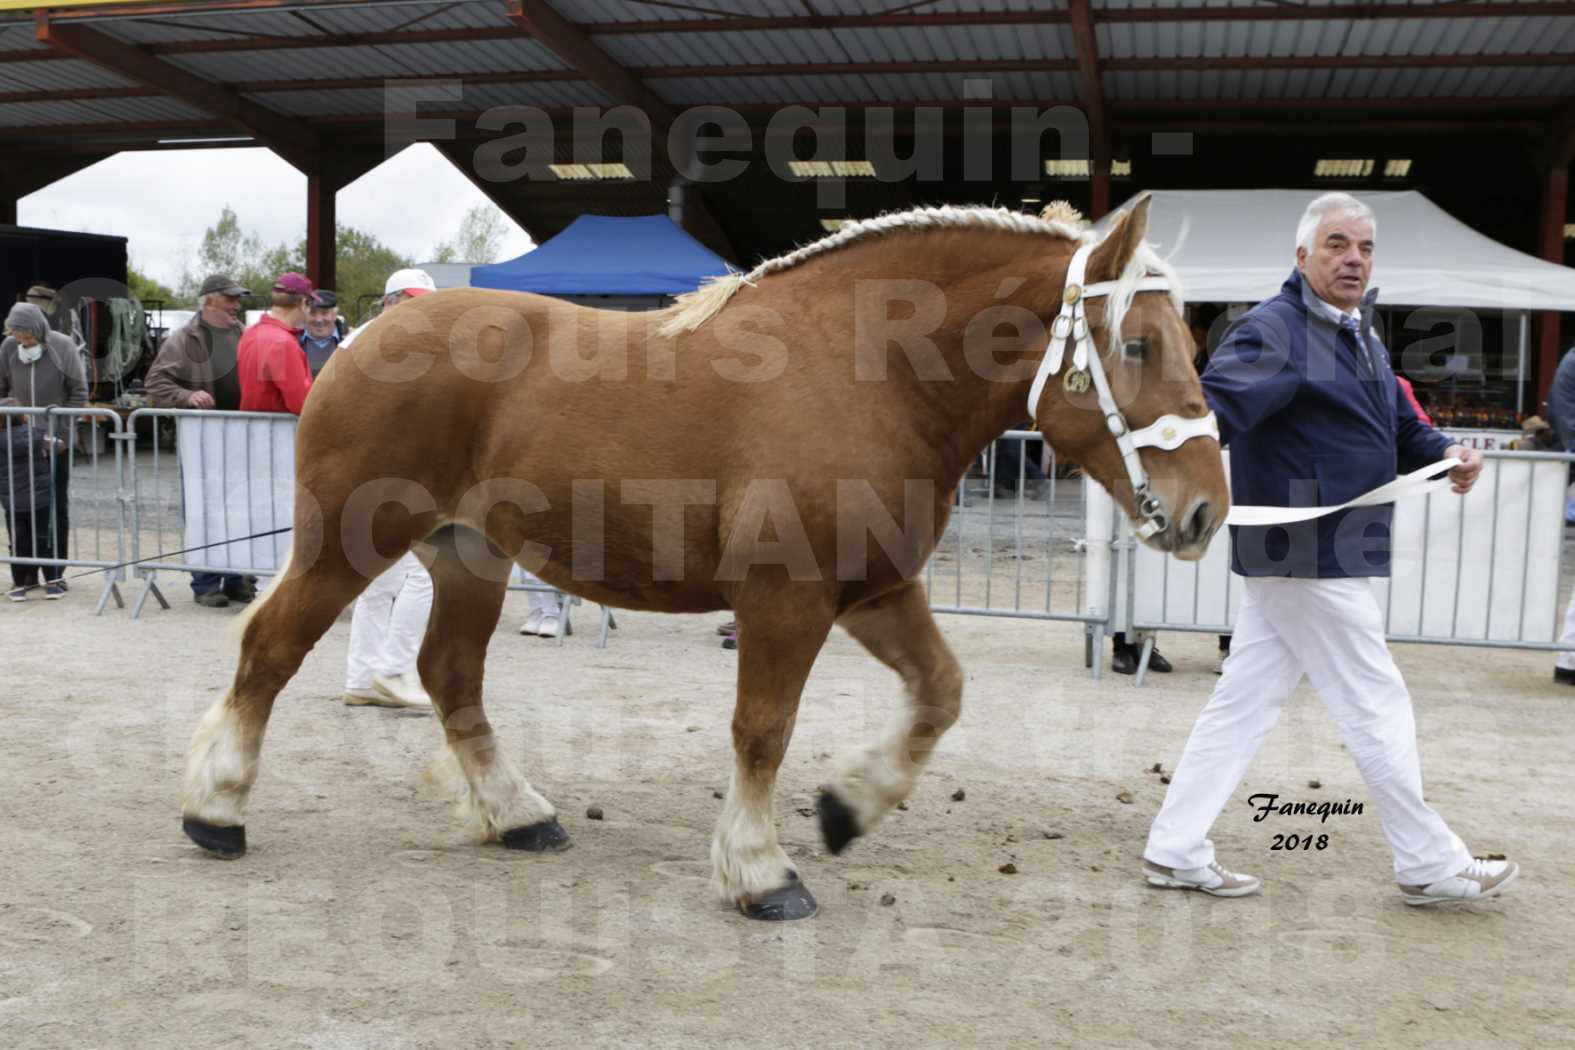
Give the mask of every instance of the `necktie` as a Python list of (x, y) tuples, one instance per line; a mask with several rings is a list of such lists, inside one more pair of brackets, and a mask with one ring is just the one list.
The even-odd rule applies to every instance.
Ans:
[(1361, 370), (1369, 377), (1376, 375), (1376, 369), (1373, 363), (1362, 329), (1361, 323), (1358, 319), (1342, 313), (1339, 326), (1353, 338), (1356, 348)]

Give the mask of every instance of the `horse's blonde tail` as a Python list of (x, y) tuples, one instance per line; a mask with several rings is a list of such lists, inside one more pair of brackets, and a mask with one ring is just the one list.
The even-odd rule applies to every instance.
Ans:
[(669, 309), (669, 316), (663, 321), (658, 330), (663, 337), (673, 338), (684, 333), (693, 331), (715, 316), (732, 296), (746, 282), (746, 274), (733, 273), (712, 279), (693, 292), (686, 293), (678, 297)]
[(230, 629), (232, 639), (239, 645), (244, 635), (247, 625), (265, 603), (274, 596), (281, 582), (291, 569), (294, 555), (293, 542), (283, 561), (265, 590), (254, 599), (232, 622)]

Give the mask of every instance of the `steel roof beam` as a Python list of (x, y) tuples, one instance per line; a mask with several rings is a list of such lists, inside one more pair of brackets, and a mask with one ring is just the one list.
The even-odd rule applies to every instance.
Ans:
[(635, 76), (617, 63), (586, 36), (582, 29), (569, 22), (544, 0), (508, 0), (508, 17), (521, 29), (529, 33), (555, 54), (571, 69), (576, 70), (619, 103), (633, 105), (645, 112), (653, 127), (663, 134), (678, 119), (678, 111), (648, 88)]
[(298, 168), (308, 172), (315, 162), (318, 146), (316, 135), (300, 123), (240, 97), (238, 93), (163, 62), (141, 50), (86, 26), (52, 24), (46, 15), (38, 17), (36, 38), (65, 52), (171, 96), (239, 126)]

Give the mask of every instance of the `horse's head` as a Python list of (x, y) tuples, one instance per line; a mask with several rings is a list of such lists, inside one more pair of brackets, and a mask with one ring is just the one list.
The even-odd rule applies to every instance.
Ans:
[(1029, 406), (1041, 431), (1062, 455), (1079, 463), (1105, 487), (1134, 520), (1139, 536), (1152, 546), (1189, 560), (1200, 558), (1228, 512), (1229, 501), (1215, 425), (1193, 365), (1194, 342), (1181, 314), (1176, 277), (1143, 242), (1150, 202), (1146, 196), (1113, 224), (1103, 241), (1083, 246), (1068, 265), (1061, 312), (1053, 324), (1051, 345), (1034, 384)]

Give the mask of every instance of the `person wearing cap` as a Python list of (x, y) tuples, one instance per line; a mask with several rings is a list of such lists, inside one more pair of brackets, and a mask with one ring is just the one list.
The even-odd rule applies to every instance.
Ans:
[[(426, 712), (434, 710), (415, 667), (431, 610), (433, 587), (431, 577), (412, 551), (407, 553), (370, 583), (354, 603), (346, 669), (346, 683), (342, 698), (345, 705), (390, 707)], [(409, 299), (435, 291), (431, 277), (419, 269), (404, 269), (392, 274), (386, 283), (379, 316)], [(341, 351), (350, 346), (365, 324), (347, 334), (340, 344)]]
[(70, 338), (79, 351), (84, 351), (85, 341), (77, 330), (77, 319), (73, 311), (60, 309), (61, 302), (58, 292), (50, 284), (39, 282), (30, 286), (23, 296), (23, 301), (36, 306), (44, 313), (53, 331)]
[(199, 289), (199, 310), (187, 324), (170, 332), (162, 343), (144, 382), (151, 404), (160, 408), (239, 410), (241, 397), (237, 368), (237, 351), (244, 327), (239, 319), (242, 298), (251, 292), (227, 275), (215, 274), (205, 279)]
[[(43, 312), (37, 305), (23, 302), (13, 305), (4, 320), (4, 341), (0, 343), (0, 399), (13, 398), (17, 406), (43, 409), (56, 406), (79, 408), (86, 405), (88, 393), (84, 363), (72, 339), (52, 330)], [(53, 528), (31, 556), (66, 558), (69, 523), (68, 495), (70, 464), (69, 452), (56, 443), (50, 481), (51, 498), (41, 512), (52, 514)], [(59, 597), (65, 590), (58, 567), (45, 569), (50, 597)], [(49, 438), (64, 441), (71, 435), (71, 425), (57, 426), (57, 420), (50, 420)], [(28, 556), (28, 552), (20, 551), (18, 556)]]
[[(239, 319), (243, 296), (251, 293), (228, 275), (217, 274), (207, 277), (199, 288), (199, 310), (187, 324), (171, 331), (161, 345), (144, 382), (152, 406), (162, 408), (231, 411), (240, 409), (241, 394), (237, 366), (237, 351), (244, 327)], [(194, 572), (191, 580), (194, 602), (207, 608), (225, 608), (232, 602), (247, 603), (255, 598), (255, 579), (237, 574)]]
[[(380, 317), (386, 311), (404, 301), (437, 291), (434, 281), (427, 272), (418, 268), (407, 268), (393, 272), (385, 283), (385, 292), (378, 306), (376, 316)], [(371, 322), (367, 322), (348, 332), (340, 343), (341, 348), (349, 346)]]
[(333, 290), (317, 289), (318, 304), (311, 307), (300, 343), (306, 354), (309, 371), (315, 380), (343, 338), (337, 307), (337, 296)]
[(313, 380), (300, 340), (309, 316), (310, 308), (320, 303), (309, 279), (299, 273), (285, 272), (274, 283), (270, 310), (242, 335), (237, 350), (237, 366), (240, 384), (240, 410), (300, 414)]

